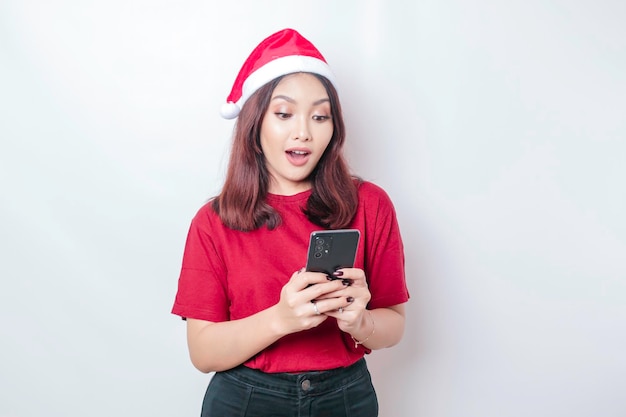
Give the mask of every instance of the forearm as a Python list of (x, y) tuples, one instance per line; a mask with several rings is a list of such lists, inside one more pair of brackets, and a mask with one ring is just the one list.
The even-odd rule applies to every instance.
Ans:
[(245, 318), (237, 320), (213, 323), (189, 319), (187, 332), (189, 352), (192, 363), (196, 368), (205, 373), (230, 369), (241, 364), (270, 345), (283, 336), (278, 328), (274, 323), (272, 307)]
[(405, 320), (404, 313), (404, 305), (398, 305), (393, 307), (368, 310), (363, 315), (359, 328), (351, 334), (355, 342), (373, 350), (385, 348), (393, 346), (399, 342), (403, 336)]
[(297, 271), (292, 276), (289, 282), (282, 288), (280, 300), (277, 304), (243, 319), (215, 323), (189, 319), (187, 325), (188, 344), (191, 360), (195, 367), (203, 372), (220, 371), (230, 369), (243, 363), (275, 342), (283, 336), (316, 327), (329, 317), (323, 314), (315, 314), (311, 300), (315, 300), (325, 294), (336, 292), (345, 286), (341, 280), (328, 281), (326, 274)]

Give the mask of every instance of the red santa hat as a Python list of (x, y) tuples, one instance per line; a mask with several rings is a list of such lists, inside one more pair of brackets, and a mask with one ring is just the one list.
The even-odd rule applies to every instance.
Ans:
[(237, 117), (243, 105), (250, 96), (261, 87), (270, 81), (282, 75), (299, 72), (307, 72), (317, 74), (325, 77), (336, 87), (335, 79), (325, 59), (313, 44), (293, 29), (284, 29), (267, 37), (254, 49), (244, 63), (235, 81), (226, 103), (222, 107), (220, 113), (225, 119), (232, 119)]

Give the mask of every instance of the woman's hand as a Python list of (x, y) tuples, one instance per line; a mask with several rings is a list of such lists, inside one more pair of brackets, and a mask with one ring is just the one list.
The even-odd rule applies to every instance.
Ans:
[(358, 334), (363, 327), (371, 328), (372, 324), (367, 320), (366, 308), (371, 298), (364, 271), (357, 268), (345, 268), (337, 271), (335, 275), (338, 281), (342, 282), (343, 287), (337, 291), (331, 292), (322, 296), (323, 298), (318, 301), (317, 305), (321, 312), (322, 308), (325, 315), (336, 318), (338, 325), (341, 330), (350, 334)]
[(277, 318), (276, 322), (280, 327), (279, 332), (285, 335), (316, 327), (328, 318), (328, 312), (339, 308), (346, 304), (346, 300), (341, 294), (341, 289), (347, 288), (342, 280), (330, 280), (324, 273), (307, 272), (302, 269), (293, 274), (287, 284), (282, 288), (279, 301), (274, 307)]

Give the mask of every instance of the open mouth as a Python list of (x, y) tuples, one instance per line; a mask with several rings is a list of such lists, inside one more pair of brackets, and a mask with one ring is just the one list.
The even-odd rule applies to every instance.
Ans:
[(285, 152), (290, 163), (296, 166), (301, 166), (307, 163), (311, 154), (311, 152), (307, 150), (289, 150)]
[(292, 150), (294, 151), (287, 151), (287, 153), (291, 156), (295, 158), (300, 157), (304, 157), (309, 155), (311, 153), (307, 151)]

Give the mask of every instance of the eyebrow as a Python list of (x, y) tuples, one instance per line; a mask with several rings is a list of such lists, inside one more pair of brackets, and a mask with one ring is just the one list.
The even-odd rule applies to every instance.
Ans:
[[(283, 95), (277, 95), (271, 99), (272, 101), (278, 99), (282, 99), (293, 104), (296, 104), (296, 102), (293, 98)], [(330, 98), (323, 98), (313, 102), (312, 104), (316, 106), (326, 102), (330, 102)]]

